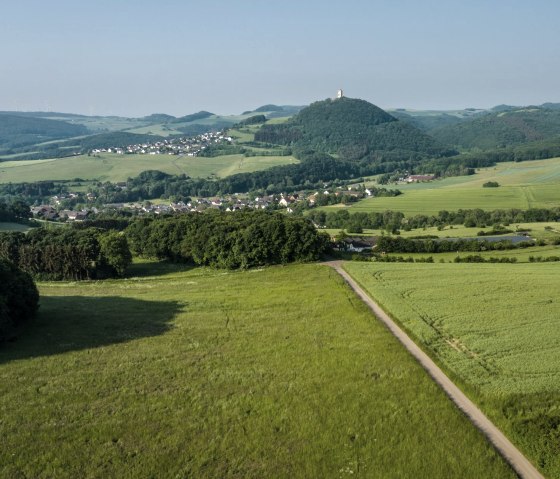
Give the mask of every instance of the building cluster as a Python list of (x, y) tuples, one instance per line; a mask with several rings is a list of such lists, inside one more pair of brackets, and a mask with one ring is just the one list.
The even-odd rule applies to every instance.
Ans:
[(223, 143), (231, 144), (232, 140), (231, 136), (226, 136), (224, 132), (209, 132), (192, 137), (172, 138), (154, 142), (149, 142), (129, 145), (125, 147), (114, 147), (91, 149), (91, 154), (107, 153), (126, 154), (140, 154), (161, 155), (163, 154), (189, 156), (193, 157), (197, 156), (210, 145), (215, 145)]
[(81, 221), (87, 219), (90, 214), (110, 210), (126, 210), (141, 214), (164, 214), (178, 212), (202, 212), (208, 209), (216, 209), (231, 212), (246, 209), (284, 209), (289, 213), (293, 213), (297, 207), (309, 208), (320, 205), (321, 198), (329, 195), (341, 198), (347, 197), (357, 199), (371, 196), (371, 191), (367, 189), (358, 190), (351, 188), (344, 189), (340, 187), (331, 192), (327, 189), (310, 193), (303, 191), (287, 194), (267, 195), (250, 197), (246, 194), (236, 194), (205, 198), (197, 198), (187, 202), (159, 202), (155, 203), (148, 201), (125, 203), (109, 203), (96, 207), (90, 207), (73, 210), (67, 209), (69, 204), (64, 201), (69, 200), (90, 202), (96, 199), (94, 193), (69, 193), (62, 195), (53, 196), (48, 204), (31, 207), (31, 212), (34, 218), (64, 221)]

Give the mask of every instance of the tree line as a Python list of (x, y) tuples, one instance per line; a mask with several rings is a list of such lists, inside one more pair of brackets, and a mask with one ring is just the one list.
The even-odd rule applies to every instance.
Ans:
[(76, 280), (101, 279), (122, 276), (132, 259), (129, 247), (125, 236), (114, 231), (104, 231), (99, 229), (89, 228), (83, 230), (61, 227), (51, 229), (37, 228), (25, 234), (18, 232), (0, 233), (0, 259), (12, 261), (23, 271), (38, 279), (51, 280)]
[(492, 241), (472, 239), (443, 240), (433, 239), (409, 239), (400, 237), (384, 236), (378, 237), (376, 251), (387, 253), (431, 253), (458, 252), (476, 252), (494, 250), (506, 250), (518, 248), (524, 248), (535, 245), (533, 241), (523, 241), (515, 244), (508, 240), (498, 241)]
[(216, 211), (211, 211), (200, 214), (187, 214), (161, 218), (136, 218), (125, 231), (132, 251), (140, 256), (150, 257), (178, 262), (191, 262), (195, 264), (229, 269), (257, 267), (267, 265), (318, 260), (330, 247), (330, 239), (327, 235), (319, 233), (309, 221), (303, 218), (288, 216), (274, 212), (247, 210), (232, 214)]
[(360, 232), (351, 230), (362, 229), (380, 229), (392, 232), (400, 230), (410, 231), (414, 229), (430, 227), (441, 227), (453, 225), (463, 225), (467, 227), (476, 227), (480, 228), (492, 225), (508, 225), (512, 223), (547, 222), (560, 221), (560, 207), (550, 208), (534, 208), (526, 210), (514, 209), (503, 209), (488, 211), (480, 209), (460, 209), (454, 212), (443, 210), (436, 215), (416, 215), (407, 217), (401, 212), (392, 211), (378, 212), (361, 212), (351, 213), (347, 210), (328, 212), (321, 210), (310, 210), (307, 217), (320, 227), (335, 229), (345, 229), (351, 232)]

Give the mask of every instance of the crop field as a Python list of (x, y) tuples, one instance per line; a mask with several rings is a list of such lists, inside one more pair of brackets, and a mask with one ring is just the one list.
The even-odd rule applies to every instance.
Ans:
[[(406, 185), (392, 185), (388, 187), (400, 189), (404, 194), (396, 197), (367, 198), (350, 207), (350, 211), (383, 211), (388, 210), (401, 211), (407, 215), (426, 214), (434, 214), (442, 210), (455, 211), (459, 209), (468, 209), (479, 208), (487, 210), (507, 208), (517, 208), (524, 209), (541, 207), (546, 208), (560, 205), (560, 158), (514, 163), (501, 163), (494, 167), (477, 170), (476, 174), (471, 176), (455, 177), (430, 182)], [(482, 184), (488, 181), (497, 181), (501, 186), (497, 188), (483, 188)]]
[(560, 477), (560, 456), (557, 451), (560, 441), (560, 347), (560, 302), (558, 295), (560, 284), (560, 264), (426, 264), (346, 263), (345, 267), (394, 318), (408, 330), (421, 346), (435, 357), (482, 407), (549, 477)]
[(514, 478), (512, 471), (421, 368), (355, 296), (336, 273), (323, 265), (303, 265), (239, 272), (193, 269), (159, 263), (134, 264), (130, 277), (119, 281), (40, 283), (41, 305), (37, 321), (16, 341), (0, 346), (0, 477), (106, 477), (222, 477), (283, 477)]
[(16, 182), (30, 182), (44, 180), (71, 180), (77, 178), (87, 180), (110, 181), (124, 181), (128, 178), (136, 176), (143, 171), (153, 169), (158, 170), (171, 174), (186, 174), (193, 177), (206, 177), (211, 176), (224, 177), (232, 174), (262, 170), (278, 165), (297, 163), (295, 158), (288, 156), (263, 156), (245, 157), (241, 155), (228, 155), (211, 158), (168, 155), (129, 155), (103, 154), (98, 156), (82, 156), (66, 158), (45, 160), (11, 161), (0, 163), (0, 183)]

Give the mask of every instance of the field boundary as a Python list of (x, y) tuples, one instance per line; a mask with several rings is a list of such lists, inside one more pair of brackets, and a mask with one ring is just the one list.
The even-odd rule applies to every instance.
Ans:
[(528, 479), (544, 479), (544, 477), (516, 447), (456, 385), (441, 369), (389, 316), (358, 284), (342, 267), (342, 261), (333, 261), (325, 263), (337, 272), (376, 316), (414, 357), (457, 406), (469, 419), (488, 439), (496, 449), (512, 467), (521, 478)]

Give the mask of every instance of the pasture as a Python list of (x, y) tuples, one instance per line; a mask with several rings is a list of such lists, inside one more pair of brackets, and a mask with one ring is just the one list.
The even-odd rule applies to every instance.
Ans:
[(40, 315), (18, 341), (0, 346), (0, 477), (200, 477), (286, 477), (347, 477), (514, 478), (512, 471), (420, 367), (356, 297), (337, 274), (324, 265), (300, 265), (239, 272), (193, 269), (159, 263), (134, 264), (130, 277), (119, 281), (40, 283), (41, 300)]
[[(459, 209), (469, 209), (480, 208), (486, 210), (514, 208), (526, 209), (531, 208), (547, 208), (560, 205), (560, 158), (546, 160), (502, 163), (493, 167), (477, 170), (476, 175), (448, 178), (424, 183), (389, 185), (389, 188), (398, 188), (405, 194), (395, 197), (382, 197), (365, 199), (349, 207), (350, 211), (383, 211), (388, 210), (401, 211), (407, 215), (426, 214), (435, 214), (442, 210), (455, 211)], [(482, 184), (488, 181), (497, 181), (501, 186), (497, 188), (483, 188)], [(323, 207), (327, 210), (333, 207)]]
[(228, 155), (211, 158), (168, 155), (131, 155), (102, 154), (95, 156), (81, 156), (65, 158), (44, 160), (14, 161), (0, 162), (0, 183), (17, 182), (29, 182), (45, 180), (71, 180), (77, 178), (100, 181), (124, 181), (128, 178), (136, 176), (143, 171), (150, 170), (159, 170), (169, 174), (185, 174), (192, 177), (207, 177), (211, 176), (222, 177), (234, 174), (261, 170), (280, 165), (298, 163), (294, 157), (286, 156), (263, 156), (245, 157), (241, 155)]
[(416, 340), (428, 352), (451, 374), (493, 419), (549, 477), (560, 477), (560, 456), (557, 451), (560, 440), (559, 418), (560, 390), (560, 304), (558, 298), (560, 264), (426, 264), (346, 263), (345, 268)]

